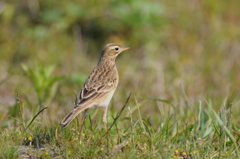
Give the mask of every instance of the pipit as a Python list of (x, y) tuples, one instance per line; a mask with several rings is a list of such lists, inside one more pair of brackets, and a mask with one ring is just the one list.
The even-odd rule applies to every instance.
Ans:
[(87, 110), (90, 108), (95, 107), (99, 107), (103, 108), (104, 111), (102, 120), (105, 128), (107, 127), (107, 116), (108, 106), (115, 91), (118, 85), (119, 79), (118, 71), (116, 65), (115, 61), (117, 56), (124, 51), (128, 50), (130, 48), (121, 47), (117, 45), (111, 43), (106, 45), (102, 51), (102, 54), (97, 65), (89, 76), (80, 92), (79, 96), (76, 99), (74, 109), (62, 120), (61, 125), (62, 127), (66, 127), (74, 118), (78, 116), (78, 114), (84, 111), (82, 121), (85, 119)]

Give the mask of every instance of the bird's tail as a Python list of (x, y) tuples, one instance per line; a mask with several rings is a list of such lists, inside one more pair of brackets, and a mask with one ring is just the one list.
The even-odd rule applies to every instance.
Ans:
[(76, 117), (78, 117), (76, 116), (85, 110), (89, 108), (89, 105), (84, 105), (86, 106), (81, 106), (74, 108), (74, 110), (72, 111), (66, 116), (64, 118), (61, 122), (60, 124), (62, 128), (63, 128), (69, 125), (70, 122)]

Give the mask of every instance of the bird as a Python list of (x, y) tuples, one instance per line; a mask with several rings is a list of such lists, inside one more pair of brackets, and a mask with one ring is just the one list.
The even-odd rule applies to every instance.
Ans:
[(119, 82), (119, 77), (118, 70), (116, 64), (116, 58), (123, 52), (129, 49), (129, 47), (122, 47), (113, 43), (109, 43), (102, 49), (100, 58), (97, 64), (94, 68), (85, 82), (80, 92), (75, 101), (73, 110), (68, 114), (63, 119), (60, 124), (62, 128), (64, 128), (69, 125), (71, 121), (75, 118), (83, 111), (82, 122), (82, 126), (86, 116), (88, 109), (95, 107), (103, 108), (103, 115), (102, 120), (105, 128), (107, 128), (107, 117), (108, 107), (111, 100), (114, 94)]

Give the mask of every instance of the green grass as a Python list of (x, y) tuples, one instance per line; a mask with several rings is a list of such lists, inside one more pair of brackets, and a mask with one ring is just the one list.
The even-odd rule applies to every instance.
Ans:
[[(219, 113), (212, 109), (214, 102), (202, 102), (196, 105), (195, 108), (187, 108), (183, 110), (183, 114), (179, 114), (181, 108), (166, 104), (159, 112), (155, 120), (150, 116), (146, 116), (140, 110), (148, 105), (136, 103), (132, 98), (117, 120), (117, 110), (111, 110), (109, 114), (108, 123), (109, 129), (112, 122), (114, 124), (107, 134), (105, 129), (102, 128), (102, 124), (100, 116), (101, 112), (92, 110), (84, 125), (82, 140), (80, 142), (78, 133), (79, 125), (76, 119), (67, 129), (61, 129), (58, 124), (58, 120), (51, 123), (45, 124), (41, 122), (44, 117), (48, 110), (41, 114), (27, 130), (22, 127), (1, 130), (1, 137), (0, 144), (5, 146), (1, 146), (0, 153), (2, 158), (14, 158), (25, 155), (43, 158), (52, 158), (56, 157), (67, 158), (102, 158), (106, 157), (123, 158), (131, 157), (132, 158), (179, 158), (185, 154), (190, 158), (239, 158), (239, 130), (233, 118), (238, 116), (232, 116), (231, 111), (239, 110), (233, 105), (223, 104)], [(16, 119), (16, 125), (23, 125), (20, 120)]]

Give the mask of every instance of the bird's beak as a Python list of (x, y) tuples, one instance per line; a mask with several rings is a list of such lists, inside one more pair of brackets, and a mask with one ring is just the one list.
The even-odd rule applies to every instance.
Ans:
[(121, 50), (121, 52), (123, 52), (130, 49), (129, 47), (123, 47)]

